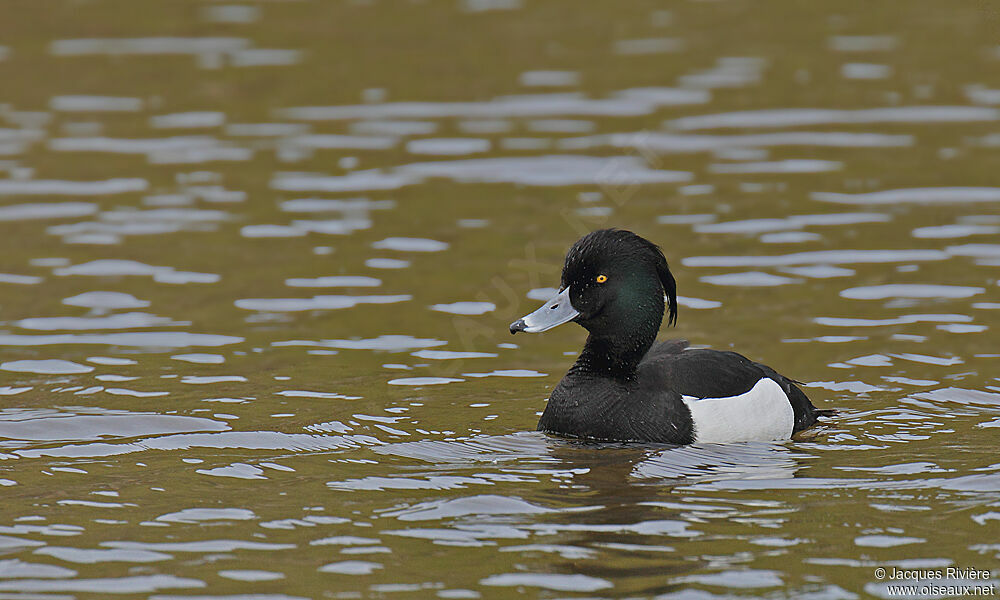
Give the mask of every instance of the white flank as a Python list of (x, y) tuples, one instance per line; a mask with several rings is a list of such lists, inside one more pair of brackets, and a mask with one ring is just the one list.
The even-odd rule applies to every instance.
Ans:
[(690, 410), (694, 424), (696, 443), (723, 443), (743, 441), (786, 439), (791, 436), (794, 424), (794, 414), (787, 396), (776, 382), (768, 378), (761, 378), (750, 391), (739, 395), (722, 398), (696, 398), (684, 395), (683, 400)]

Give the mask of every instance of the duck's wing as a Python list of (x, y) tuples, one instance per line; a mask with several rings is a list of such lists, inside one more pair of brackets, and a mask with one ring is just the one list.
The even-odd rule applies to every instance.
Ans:
[[(686, 342), (681, 346), (676, 342), (665, 342), (654, 346), (639, 365), (640, 386), (651, 389), (669, 389), (680, 394), (693, 412), (708, 410), (708, 406), (729, 406), (737, 410), (754, 405), (769, 406), (784, 414), (762, 415), (760, 417), (784, 420), (790, 417), (791, 434), (814, 425), (818, 416), (825, 416), (825, 411), (817, 411), (802, 391), (796, 386), (794, 381), (779, 374), (769, 367), (752, 361), (735, 352), (686, 348)], [(787, 409), (781, 409), (782, 403), (774, 400), (777, 394), (783, 395), (793, 414), (787, 415)]]
[(689, 341), (682, 339), (672, 339), (674, 340), (655, 341), (647, 353), (640, 362), (654, 361), (661, 357), (672, 355), (682, 352), (689, 346)]

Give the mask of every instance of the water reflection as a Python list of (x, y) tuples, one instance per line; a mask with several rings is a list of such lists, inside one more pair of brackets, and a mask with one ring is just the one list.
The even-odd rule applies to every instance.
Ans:
[[(992, 435), (1000, 425), (995, 347), (1000, 188), (990, 186), (992, 152), (1000, 143), (997, 85), (982, 77), (996, 65), (996, 45), (980, 8), (900, 9), (885, 15), (789, 5), (787, 20), (742, 22), (735, 35), (720, 35), (736, 4), (691, 3), (662, 10), (627, 3), (552, 18), (550, 7), (513, 0), (396, 5), (312, 3), (145, 5), (141, 16), (94, 5), (80, 15), (13, 7), (9, 21), (36, 24), (32, 31), (3, 37), (0, 72), (13, 82), (0, 102), (0, 223), (5, 229), (0, 373), (0, 481), (7, 511), (0, 525), (0, 591), (22, 598), (128, 594), (157, 598), (484, 597), (517, 593), (590, 597), (850, 597), (888, 594), (872, 577), (875, 567), (989, 567), (999, 548), (981, 540), (995, 523), (1000, 477)], [(632, 228), (663, 245), (684, 294), (678, 335), (699, 345), (738, 350), (800, 379), (817, 406), (839, 408), (838, 418), (804, 439), (781, 443), (676, 448), (589, 444), (536, 434), (537, 414), (583, 337), (574, 328), (513, 345), (505, 324), (554, 290), (564, 249), (581, 232), (605, 225)], [(939, 24), (969, 24), (955, 37)], [(436, 31), (414, 47), (412, 31)]]

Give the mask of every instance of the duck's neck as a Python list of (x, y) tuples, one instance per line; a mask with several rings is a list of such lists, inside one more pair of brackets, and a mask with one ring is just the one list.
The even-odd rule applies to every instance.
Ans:
[(636, 377), (638, 365), (653, 344), (658, 328), (644, 327), (640, 330), (618, 333), (614, 335), (603, 335), (591, 332), (583, 349), (572, 370), (574, 370), (622, 381), (630, 381)]

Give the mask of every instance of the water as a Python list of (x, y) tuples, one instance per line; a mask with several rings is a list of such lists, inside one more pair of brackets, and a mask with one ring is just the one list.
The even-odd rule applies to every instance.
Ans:
[[(876, 570), (989, 569), (997, 576), (1000, 469), (995, 450), (999, 419), (1000, 191), (994, 174), (1000, 127), (998, 12), (987, 4), (864, 6), (779, 3), (767, 14), (740, 0), (660, 6), (649, 2), (565, 4), (493, 0), (427, 3), (174, 3), (9, 4), (0, 29), (0, 288), (0, 486), (0, 597), (311, 598), (677, 597), (890, 597)], [(536, 307), (556, 283), (563, 252), (582, 232), (606, 225), (631, 228), (663, 245), (679, 282), (680, 326), (660, 334), (742, 352), (801, 381), (817, 407), (840, 409), (838, 418), (797, 441), (680, 448), (587, 444), (548, 437), (532, 431), (545, 399), (582, 344), (583, 331), (570, 325), (538, 336), (509, 337), (506, 324)]]

